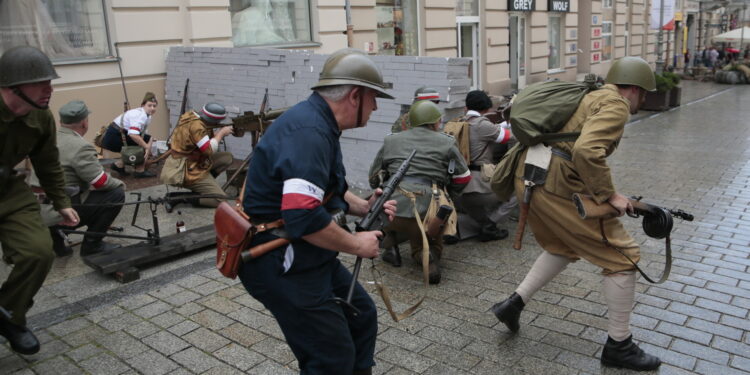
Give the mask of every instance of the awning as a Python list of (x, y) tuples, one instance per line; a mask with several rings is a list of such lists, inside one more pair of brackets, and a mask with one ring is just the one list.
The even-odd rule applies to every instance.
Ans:
[[(739, 28), (724, 33), (713, 36), (712, 41), (719, 43), (740, 43), (741, 41), (743, 29)], [(750, 44), (750, 27), (744, 27), (744, 40), (741, 42), (744, 44)]]

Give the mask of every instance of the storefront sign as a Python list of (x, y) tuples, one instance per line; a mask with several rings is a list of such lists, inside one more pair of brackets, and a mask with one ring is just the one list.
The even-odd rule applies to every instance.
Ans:
[(591, 54), (591, 62), (594, 63), (599, 63), (601, 60), (601, 53), (599, 52), (595, 52)]
[(508, 0), (508, 11), (535, 11), (535, 0)]
[(569, 12), (570, 10), (570, 0), (548, 0), (548, 9), (549, 11), (558, 12)]

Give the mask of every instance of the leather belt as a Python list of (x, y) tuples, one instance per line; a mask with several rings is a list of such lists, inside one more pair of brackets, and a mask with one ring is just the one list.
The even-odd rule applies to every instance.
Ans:
[(432, 186), (433, 182), (431, 179), (423, 177), (415, 176), (404, 176), (401, 182), (424, 185), (430, 187)]
[(562, 150), (553, 147), (551, 150), (552, 155), (559, 157), (568, 161), (572, 161), (572, 155)]

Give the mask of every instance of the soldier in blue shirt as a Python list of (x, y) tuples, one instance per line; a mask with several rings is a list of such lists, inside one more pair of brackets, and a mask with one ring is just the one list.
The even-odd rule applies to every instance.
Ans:
[[(366, 125), (372, 111), (377, 109), (376, 97), (392, 99), (385, 91), (386, 86), (376, 65), (360, 51), (345, 49), (332, 54), (326, 62), (312, 96), (285, 112), (268, 130), (258, 144), (249, 167), (243, 208), (255, 225), (283, 221), (283, 229), (258, 233), (251, 242), (253, 246), (281, 237), (291, 239), (290, 243), (242, 265), (239, 274), (241, 281), (250, 294), (272, 312), (298, 361), (302, 374), (371, 374), (377, 330), (377, 313), (373, 300), (358, 283), (351, 303), (362, 312), (355, 317), (333, 301), (335, 297), (345, 298), (353, 275), (336, 259), (339, 251), (367, 258), (377, 257), (381, 231), (350, 233), (336, 223), (346, 213), (360, 216), (365, 215), (374, 199), (364, 200), (348, 191), (339, 139), (342, 130)], [(384, 209), (392, 220), (396, 210), (395, 201), (389, 201)]]

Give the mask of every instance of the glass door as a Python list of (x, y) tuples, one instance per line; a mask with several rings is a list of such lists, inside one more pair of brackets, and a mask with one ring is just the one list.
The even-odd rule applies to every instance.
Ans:
[(525, 40), (526, 21), (525, 16), (519, 15), (511, 15), (510, 20), (510, 68), (511, 84), (513, 89), (519, 90), (525, 87), (526, 83)]
[(470, 17), (464, 16), (462, 17), (457, 17), (457, 23), (458, 57), (470, 58), (471, 60), (469, 76), (472, 80), (472, 89), (476, 89), (480, 88), (479, 60), (479, 21), (478, 17)]

